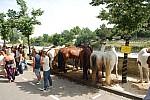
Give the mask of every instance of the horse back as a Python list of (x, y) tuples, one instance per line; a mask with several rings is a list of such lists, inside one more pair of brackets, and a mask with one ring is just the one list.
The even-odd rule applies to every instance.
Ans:
[(145, 52), (146, 49), (142, 49), (138, 54), (137, 60), (138, 64), (139, 65), (143, 67), (148, 68), (146, 67), (150, 68), (150, 53)]

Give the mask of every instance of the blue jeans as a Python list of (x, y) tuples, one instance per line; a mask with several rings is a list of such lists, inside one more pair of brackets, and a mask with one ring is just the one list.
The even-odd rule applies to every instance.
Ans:
[(52, 86), (52, 80), (50, 74), (50, 69), (47, 71), (43, 71), (44, 81), (44, 88), (46, 89), (48, 86), (48, 82), (49, 80), (49, 85)]
[(28, 70), (28, 65), (26, 61), (26, 58), (24, 58), (24, 62), (25, 66), (24, 69), (27, 70)]
[(145, 97), (144, 96), (144, 100), (150, 100), (150, 86)]
[(22, 62), (20, 62), (19, 65), (18, 69), (19, 73), (19, 74), (23, 74)]

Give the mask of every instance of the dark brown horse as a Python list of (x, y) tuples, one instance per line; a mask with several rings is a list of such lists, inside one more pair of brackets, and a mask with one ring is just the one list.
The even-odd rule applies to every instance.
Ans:
[(90, 56), (93, 51), (93, 48), (91, 46), (87, 45), (84, 45), (80, 47), (84, 49), (80, 52), (80, 67), (84, 68), (83, 69), (83, 79), (86, 79), (84, 78), (88, 79), (88, 69), (90, 69)]

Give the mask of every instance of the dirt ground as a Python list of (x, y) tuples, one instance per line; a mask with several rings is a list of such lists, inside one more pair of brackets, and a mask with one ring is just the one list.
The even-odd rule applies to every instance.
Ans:
[[(123, 92), (134, 95), (139, 97), (143, 97), (141, 98), (145, 97), (145, 96), (150, 85), (150, 83), (139, 83), (139, 78), (135, 77), (134, 78), (132, 77), (127, 77), (127, 83), (125, 83), (123, 84), (121, 80), (122, 80), (122, 76), (120, 74), (118, 78), (119, 79), (117, 79), (115, 74), (111, 74), (111, 76), (112, 82), (111, 80), (112, 85), (108, 87), (108, 88), (122, 92)], [(73, 78), (83, 79), (82, 76), (82, 70), (76, 70), (78, 69), (71, 67), (73, 66), (68, 66), (67, 69), (67, 73), (64, 73), (67, 75)], [(91, 71), (90, 69), (90, 74), (88, 75), (89, 77), (88, 81), (91, 82)], [(57, 68), (52, 69), (55, 70), (57, 70)], [(99, 84), (101, 85), (101, 83), (96, 83)]]

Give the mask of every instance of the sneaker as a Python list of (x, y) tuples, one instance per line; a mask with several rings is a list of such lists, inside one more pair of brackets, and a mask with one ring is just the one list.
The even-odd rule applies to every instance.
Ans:
[(47, 92), (48, 90), (45, 88), (42, 89), (43, 92)]
[(40, 82), (39, 80), (36, 84), (38, 85), (42, 83)]
[(53, 86), (49, 86), (46, 88), (51, 89), (53, 88)]

